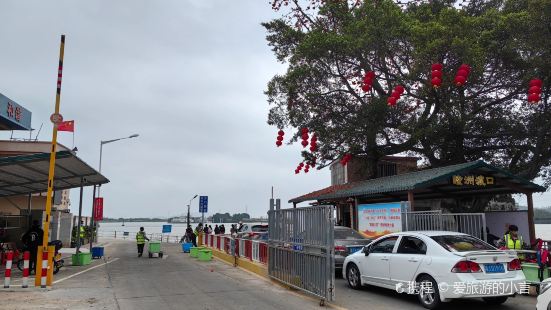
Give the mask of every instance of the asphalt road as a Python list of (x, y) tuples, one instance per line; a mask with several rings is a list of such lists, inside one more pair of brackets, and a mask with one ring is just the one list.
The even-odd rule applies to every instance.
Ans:
[[(415, 295), (400, 294), (394, 291), (373, 286), (366, 286), (359, 290), (350, 289), (344, 279), (338, 277), (336, 280), (336, 300), (335, 304), (347, 309), (393, 310), (400, 309), (425, 309), (419, 303)], [(509, 298), (502, 306), (491, 307), (486, 304), (480, 299), (452, 301), (443, 305), (442, 309), (451, 310), (501, 309), (506, 310), (534, 310), (536, 307), (536, 298), (529, 296), (518, 296), (514, 298)]]
[[(109, 257), (104, 260), (94, 260), (92, 265), (84, 267), (65, 267), (55, 278), (55, 286), (49, 290), (16, 288), (8, 290), (0, 290), (0, 309), (90, 309), (121, 310), (208, 309), (320, 309), (317, 300), (286, 289), (270, 281), (216, 260), (207, 263), (198, 261), (181, 252), (181, 248), (177, 244), (163, 245), (165, 255), (163, 259), (142, 257), (138, 259), (134, 241), (108, 241), (104, 251)], [(344, 279), (337, 278), (336, 283), (336, 300), (333, 308), (378, 310), (389, 309), (423, 309), (418, 303), (416, 297), (374, 287), (367, 287), (358, 291), (349, 289)], [(536, 298), (522, 296), (511, 299), (502, 306), (494, 309), (535, 309)], [(443, 309), (486, 309), (489, 307), (480, 300), (448, 303)]]

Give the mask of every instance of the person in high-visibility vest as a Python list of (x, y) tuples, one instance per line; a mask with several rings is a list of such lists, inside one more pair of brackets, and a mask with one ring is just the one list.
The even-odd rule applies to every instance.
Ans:
[(80, 229), (79, 233), (80, 245), (83, 245), (84, 244), (85, 232), (84, 223), (85, 222), (81, 221)]
[[(514, 250), (521, 250), (525, 248), (525, 244), (524, 244), (522, 236), (518, 235), (518, 227), (515, 225), (510, 225), (508, 231), (504, 236), (503, 240), (503, 244), (507, 249)], [(524, 258), (524, 255), (520, 254), (518, 254), (519, 258), (522, 259)]]
[(144, 230), (144, 227), (140, 227), (140, 231), (136, 234), (136, 239), (138, 251), (138, 257), (140, 257), (142, 256), (145, 243), (146, 240), (149, 241)]

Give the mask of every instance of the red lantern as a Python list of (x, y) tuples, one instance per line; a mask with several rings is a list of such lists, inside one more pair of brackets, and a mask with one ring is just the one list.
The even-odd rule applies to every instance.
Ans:
[(466, 77), (464, 76), (459, 76), (459, 75), (455, 77), (454, 82), (457, 86), (461, 86), (465, 84), (466, 80)]
[(367, 73), (366, 71), (365, 77), (371, 79), (372, 81), (375, 77), (375, 72), (373, 71), (368, 71)]
[(442, 80), (440, 78), (436, 77), (434, 77), (431, 81), (431, 83), (433, 87), (437, 88), (441, 86)]
[(278, 132), (278, 136), (284, 136), (284, 131), (283, 130), (279, 130)]
[(301, 133), (304, 134), (304, 133), (308, 133), (308, 128), (305, 127), (301, 129)]
[(277, 141), (282, 141), (284, 139), (283, 136), (279, 136), (275, 139), (277, 139)]
[(365, 92), (367, 92), (371, 90), (374, 78), (375, 78), (375, 73), (372, 71), (368, 71), (365, 75), (363, 81), (362, 90)]
[(528, 93), (530, 94), (534, 93), (538, 94), (541, 93), (541, 87), (537, 86), (536, 87), (535, 85), (530, 87)]
[(398, 85), (395, 87), (395, 91), (399, 94), (401, 95), (405, 92), (405, 88), (401, 85)]
[(529, 84), (530, 87), (535, 86), (537, 86), (541, 88), (543, 84), (542, 80), (535, 78), (537, 79), (532, 79)]
[(463, 69), (461, 69), (457, 72), (457, 76), (462, 76), (467, 77), (469, 73), (469, 72)]
[(372, 86), (368, 84), (364, 84), (363, 86), (362, 84), (362, 90), (365, 92), (369, 92), (371, 90)]
[(276, 141), (277, 148), (278, 146), (279, 148), (282, 144), (282, 141), (278, 141), (280, 140)]
[(315, 152), (317, 150), (316, 146), (311, 146), (310, 149), (311, 152)]
[(470, 66), (466, 64), (462, 64), (459, 68), (459, 70), (463, 70), (467, 71), (467, 75), (470, 74), (471, 68)]
[(396, 97), (392, 97), (392, 96), (388, 98), (387, 101), (388, 105), (391, 106), (395, 106), (397, 102), (397, 98)]
[(436, 64), (432, 64), (431, 69), (433, 71), (442, 71), (443, 69), (443, 65), (439, 63), (434, 63)]
[(299, 167), (303, 168), (302, 167), (304, 166), (304, 164), (302, 161), (299, 165)]
[(432, 79), (437, 78), (441, 79), (443, 75), (442, 71), (434, 70), (431, 73)]

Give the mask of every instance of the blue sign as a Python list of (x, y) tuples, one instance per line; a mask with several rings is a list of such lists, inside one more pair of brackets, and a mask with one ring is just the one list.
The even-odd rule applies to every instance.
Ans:
[(21, 106), (17, 103), (5, 96), (0, 93), (0, 129), (17, 130), (31, 130), (31, 112)]
[(171, 233), (171, 231), (172, 225), (163, 225), (162, 229), (162, 233)]
[(202, 213), (207, 213), (208, 211), (208, 196), (200, 196), (199, 199), (199, 212)]

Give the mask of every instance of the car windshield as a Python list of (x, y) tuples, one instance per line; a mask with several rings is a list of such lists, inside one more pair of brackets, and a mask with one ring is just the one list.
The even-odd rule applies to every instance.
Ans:
[(255, 226), (251, 226), (253, 227), (251, 228), (253, 232), (267, 232), (268, 230), (268, 226), (262, 225), (253, 225)]
[(334, 239), (365, 239), (365, 237), (364, 237), (356, 231), (352, 229), (348, 228), (338, 228), (340, 229), (335, 228), (334, 233)]
[(444, 235), (440, 236), (434, 236), (431, 238), (447, 250), (451, 252), (463, 252), (474, 251), (495, 250), (495, 248), (481, 240), (471, 236), (467, 235)]

